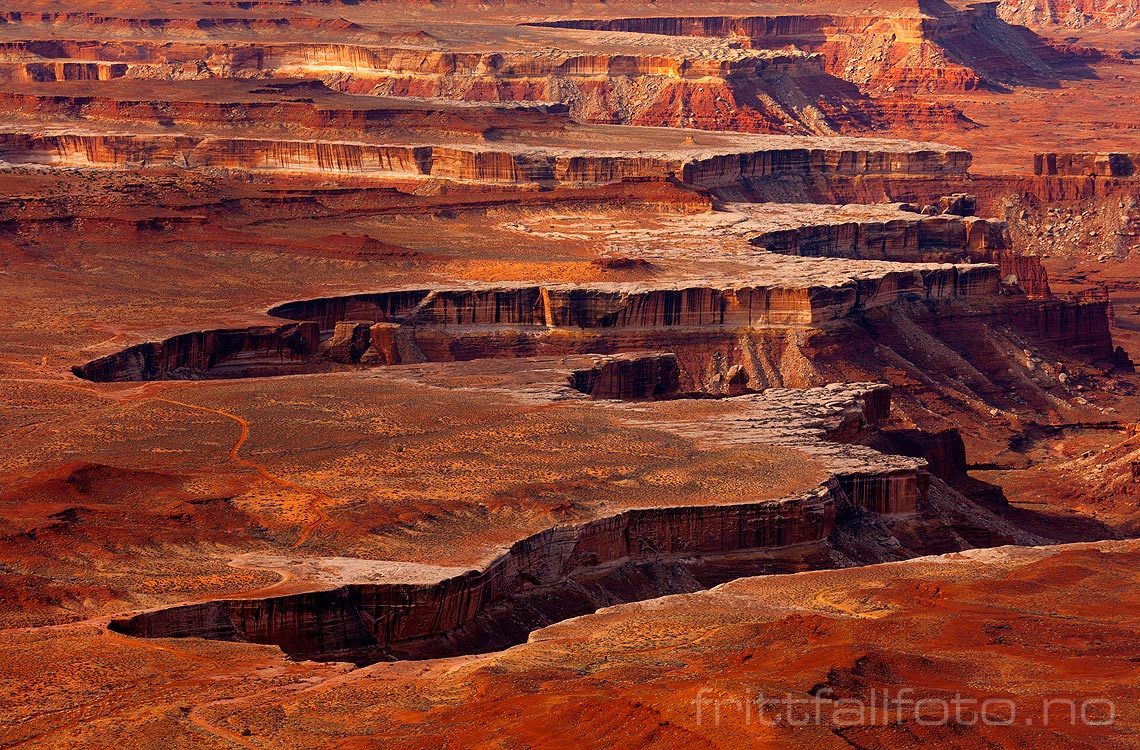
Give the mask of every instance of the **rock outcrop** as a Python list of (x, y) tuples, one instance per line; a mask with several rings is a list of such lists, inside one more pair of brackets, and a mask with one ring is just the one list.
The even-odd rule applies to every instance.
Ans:
[[(293, 657), (372, 661), (396, 658), (427, 658), (482, 651), (521, 641), (529, 630), (609, 604), (705, 588), (702, 576), (716, 576), (716, 580), (765, 571), (793, 570), (822, 561), (840, 509), (850, 505), (873, 513), (912, 514), (927, 484), (922, 460), (883, 456), (858, 446), (835, 445), (836, 455), (858, 450), (847, 461), (862, 462), (862, 471), (846, 471), (813, 491), (791, 498), (670, 507), (639, 508), (580, 524), (550, 528), (517, 542), (484, 568), (426, 583), (348, 584), (329, 590), (262, 598), (220, 600), (153, 611), (114, 621), (111, 629), (137, 637), (198, 637), (277, 645)], [(739, 439), (754, 441), (768, 439), (806, 446), (825, 440), (852, 440), (875, 430), (889, 409), (889, 388), (860, 384), (802, 392), (778, 391), (748, 398), (744, 420), (730, 428), (751, 427)], [(642, 364), (667, 367), (668, 357), (646, 357)], [(806, 416), (796, 407), (806, 400), (814, 405)], [(599, 361), (602, 368), (615, 364), (613, 359)]]
[(407, 177), (433, 177), (493, 183), (593, 184), (635, 179), (675, 179), (700, 188), (735, 185), (743, 181), (788, 175), (822, 179), (863, 176), (946, 176), (963, 174), (971, 161), (967, 151), (899, 141), (804, 139), (776, 136), (735, 139), (730, 147), (719, 150), (686, 146), (673, 152), (649, 151), (636, 153), (596, 151), (576, 148), (512, 146), (414, 145), (208, 136), (78, 132), (53, 134), (8, 131), (0, 133), (0, 159), (13, 163), (81, 167), (168, 166), (187, 168), (264, 170)]
[(1137, 175), (1140, 162), (1140, 153), (1117, 153), (1039, 153), (1034, 155), (1034, 174), (1040, 175), (1054, 176), (1058, 175), (1082, 177), (1087, 176), (1114, 177), (1132, 177)]
[(821, 53), (827, 72), (873, 90), (942, 92), (969, 91), (993, 83), (1041, 83), (1058, 79), (1056, 52), (1035, 36), (1008, 25), (997, 14), (998, 2), (978, 2), (959, 10), (950, 7), (926, 8), (921, 16), (878, 14), (820, 14), (753, 16), (658, 16), (560, 20), (536, 22), (540, 25), (601, 31), (618, 31), (677, 36), (716, 37), (738, 40), (751, 48), (774, 49), (789, 47)]
[(78, 376), (97, 381), (249, 376), (315, 371), (337, 364), (396, 364), (408, 361), (470, 359), (615, 351), (650, 348), (675, 339), (677, 334), (701, 336), (774, 326), (821, 324), (906, 299), (948, 300), (991, 297), (998, 292), (998, 269), (992, 265), (942, 266), (895, 272), (829, 287), (696, 286), (656, 289), (618, 285), (489, 287), (451, 290), (413, 290), (310, 300), (284, 304), (271, 309), (269, 314), (299, 322), (274, 328), (265, 326), (181, 334), (159, 342), (140, 344), (74, 368)]
[[(620, 356), (600, 357), (591, 367), (573, 371), (568, 380), (570, 387), (597, 398), (624, 399), (622, 400), (674, 397), (681, 394), (680, 369), (675, 355), (667, 353), (636, 356)], [(738, 393), (743, 393), (747, 387), (747, 375), (742, 370), (738, 370), (744, 377), (737, 376), (730, 386)]]

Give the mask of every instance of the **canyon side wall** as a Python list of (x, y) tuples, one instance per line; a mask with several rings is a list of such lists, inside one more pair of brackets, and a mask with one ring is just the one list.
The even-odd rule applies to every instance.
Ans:
[[(592, 367), (573, 371), (568, 378), (569, 387), (596, 398), (629, 400), (634, 399), (654, 399), (681, 395), (681, 369), (676, 356), (670, 353), (654, 355), (604, 357)], [(747, 386), (747, 374), (742, 371), (743, 381), (738, 377), (735, 385), (742, 394)]]
[(819, 179), (865, 175), (963, 175), (971, 160), (968, 152), (951, 149), (942, 151), (900, 149), (818, 148), (771, 147), (705, 155), (639, 155), (574, 152), (557, 149), (499, 150), (487, 147), (387, 145), (350, 142), (305, 141), (192, 136), (71, 133), (61, 134), (0, 132), (0, 159), (11, 162), (71, 166), (162, 166), (442, 177), (452, 179), (499, 183), (594, 184), (626, 180), (678, 178), (695, 187), (727, 186), (749, 179), (781, 175), (797, 175)]
[(1044, 176), (1072, 176), (1131, 177), (1140, 174), (1137, 169), (1140, 164), (1140, 153), (1107, 152), (1101, 153), (1079, 152), (1067, 153), (1039, 153), (1034, 155), (1034, 174)]
[[(295, 658), (352, 659), (362, 663), (395, 658), (433, 658), (501, 647), (523, 640), (529, 630), (610, 604), (696, 590), (741, 575), (802, 570), (828, 565), (828, 546), (840, 510), (851, 506), (908, 520), (925, 499), (930, 479), (922, 459), (890, 460), (863, 445), (836, 445), (833, 449), (856, 451), (846, 461), (854, 468), (797, 497), (696, 506), (633, 508), (581, 524), (551, 527), (519, 541), (483, 568), (431, 583), (347, 584), (335, 589), (264, 598), (222, 600), (167, 608), (113, 621), (112, 630), (138, 637), (196, 637), (276, 645)], [(816, 415), (819, 421), (802, 424), (803, 439), (821, 441), (867, 441), (889, 417), (891, 393), (887, 386), (867, 385), (843, 396), (833, 387), (803, 393), (825, 399), (850, 398)], [(621, 358), (599, 357), (591, 384), (621, 380), (612, 367)], [(641, 365), (673, 365), (670, 355), (640, 356)], [(570, 375), (584, 385), (581, 371)]]
[(116, 354), (97, 359), (74, 369), (75, 374), (86, 379), (101, 382), (132, 380), (156, 380), (173, 378), (220, 377), (244, 377), (293, 373), (317, 351), (321, 338), (316, 323), (301, 322), (275, 326), (255, 326), (247, 328), (201, 331), (182, 334), (157, 342), (148, 342), (130, 347)]
[[(573, 527), (555, 527), (518, 542), (481, 572), (474, 571), (433, 584), (355, 584), (328, 591), (259, 599), (216, 601), (155, 611), (112, 622), (112, 630), (140, 637), (200, 637), (277, 645), (294, 657), (368, 654), (375, 660), (377, 654), (448, 655), (447, 635), (465, 629), (486, 613), (512, 617), (512, 610), (500, 606), (531, 588), (563, 585), (577, 577), (601, 599), (615, 600), (621, 592), (598, 585), (602, 566), (676, 558), (712, 557), (744, 551), (786, 551), (791, 565), (805, 554), (803, 545), (822, 544), (832, 529), (841, 488), (834, 482), (804, 497), (735, 505), (640, 509)], [(597, 599), (578, 596), (561, 603), (545, 598), (557, 611), (527, 613), (538, 625), (597, 608)], [(585, 606), (582, 611), (567, 613), (562, 609), (574, 606), (575, 599)], [(533, 608), (541, 598), (530, 597), (525, 600)]]
[[(138, 99), (92, 94), (0, 91), (0, 105), (6, 111), (37, 119), (73, 120), (77, 122), (139, 123), (190, 128), (205, 126), (245, 127), (256, 126), (263, 131), (284, 130), (284, 123), (295, 133), (297, 128), (332, 131), (338, 135), (326, 134), (334, 140), (344, 138), (346, 134), (364, 134), (396, 128), (419, 129), (430, 126), (436, 134), (479, 135), (506, 126), (540, 132), (554, 131), (569, 124), (569, 108), (557, 103), (488, 105), (476, 107), (448, 105), (434, 106), (410, 101), (404, 106), (390, 99), (355, 102), (342, 97), (321, 103), (329, 91), (317, 83), (291, 82), (267, 83), (247, 94), (239, 91), (228, 101), (175, 100), (163, 98)], [(55, 63), (55, 67), (76, 73), (65, 80), (109, 80), (117, 77), (115, 67), (97, 63)]]
[(880, 221), (865, 220), (805, 226), (763, 233), (752, 238), (750, 242), (771, 252), (808, 257), (828, 257), (920, 263), (969, 262), (996, 262), (995, 258), (1008, 248), (1007, 231), (1004, 222), (969, 216), (943, 215)]
[[(824, 71), (821, 56), (795, 51), (730, 50), (727, 56), (580, 53), (559, 51), (473, 52), (382, 45), (240, 42), (224, 45), (185, 41), (90, 42), (58, 40), (0, 42), (0, 78), (23, 82), (117, 79), (176, 80), (216, 77), (243, 79), (317, 79), (334, 91), (375, 96), (429, 98), (476, 102), (558, 103), (579, 122), (697, 128), (751, 133), (820, 134), (885, 129), (888, 125), (876, 101)], [(915, 102), (920, 117), (938, 119), (935, 106)]]
[(1071, 59), (1028, 30), (1010, 25), (998, 15), (998, 2), (979, 2), (962, 9), (928, 7), (922, 16), (903, 17), (872, 13), (741, 16), (624, 17), (600, 19), (569, 19), (537, 22), (533, 25), (601, 31), (616, 31), (681, 36), (729, 38), (753, 49), (779, 49), (790, 47), (820, 54), (827, 72), (868, 90), (892, 94), (897, 91), (945, 93), (969, 91), (993, 85), (1040, 84), (1054, 83), (1080, 61)]
[(1092, 359), (1103, 361), (1114, 361), (1114, 350), (1110, 327), (1110, 302), (1106, 299), (1081, 300), (1045, 299), (1007, 307), (996, 313), (995, 319), (1031, 334), (1036, 338), (1053, 346), (1077, 352)]
[[(998, 268), (989, 264), (894, 272), (833, 287), (791, 288), (744, 287), (723, 289), (704, 287), (672, 289), (545, 287), (532, 286), (459, 290), (416, 290), (315, 299), (284, 304), (269, 310), (270, 315), (298, 321), (289, 325), (193, 332), (137, 345), (73, 368), (78, 376), (96, 381), (248, 376), (318, 371), (332, 364), (381, 364), (524, 356), (602, 353), (669, 348), (682, 334), (699, 342), (718, 339), (743, 329), (824, 323), (907, 299), (948, 300), (992, 297), (999, 292)], [(350, 324), (337, 333), (338, 323)]]

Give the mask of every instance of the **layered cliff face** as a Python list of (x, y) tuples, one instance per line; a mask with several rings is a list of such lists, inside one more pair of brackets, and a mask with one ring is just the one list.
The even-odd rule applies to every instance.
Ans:
[(146, 343), (131, 347), (113, 356), (96, 360), (78, 369), (77, 373), (88, 379), (98, 381), (163, 379), (173, 377), (195, 378), (208, 375), (225, 377), (227, 372), (240, 376), (259, 376), (288, 373), (296, 370), (316, 352), (319, 339), (319, 329), (314, 322), (197, 332), (178, 335), (158, 343)]
[[(679, 392), (729, 394), (773, 384), (810, 383), (791, 371), (778, 352), (799, 349), (797, 326), (823, 327), (922, 301), (951, 319), (986, 319), (1027, 332), (1045, 347), (1074, 350), (1099, 361), (1113, 359), (1106, 302), (1053, 299), (1040, 261), (1011, 249), (1004, 223), (971, 217), (976, 200), (960, 193), (935, 201), (946, 213), (898, 205), (825, 210), (809, 206), (762, 209), (734, 203), (708, 217), (742, 239), (741, 249), (726, 248), (717, 254), (749, 268), (768, 268), (752, 281), (718, 286), (705, 283), (556, 285), (473, 285), (463, 288), (428, 288), (297, 301), (272, 308), (269, 314), (297, 322), (267, 335), (262, 328), (193, 333), (131, 348), (75, 368), (77, 374), (94, 381), (234, 377), (414, 363), (657, 350), (672, 353), (677, 361), (622, 360), (581, 375), (580, 391), (652, 398)], [(858, 261), (862, 270), (836, 274), (842, 266), (785, 261), (773, 266), (764, 253)], [(968, 265), (914, 265), (947, 260), (971, 260)], [(683, 247), (661, 261), (689, 257)], [(751, 338), (762, 356), (739, 343)]]
[(827, 72), (873, 91), (951, 92), (972, 90), (988, 84), (1038, 83), (1057, 79), (1056, 54), (1035, 36), (1005, 23), (997, 16), (997, 2), (975, 3), (963, 10), (942, 9), (917, 17), (866, 15), (836, 15), (636, 17), (591, 20), (577, 19), (540, 22), (544, 25), (581, 29), (737, 39), (756, 49), (790, 47), (821, 53)]
[(1009, 308), (1001, 313), (999, 319), (1004, 318), (1016, 327), (1031, 333), (1050, 345), (1075, 351), (1097, 360), (1112, 361), (1114, 348), (1109, 325), (1109, 303), (1107, 299), (1074, 301), (1053, 299), (1048, 299)]
[[(263, 84), (219, 86), (215, 92), (200, 86), (197, 97), (184, 95), (169, 86), (148, 89), (155, 95), (151, 98), (141, 97), (124, 85), (114, 84), (111, 90), (99, 95), (70, 84), (31, 87), (28, 91), (0, 91), (0, 106), (17, 116), (38, 121), (49, 117), (57, 121), (129, 123), (192, 129), (201, 127), (256, 128), (267, 131), (306, 130), (343, 135), (411, 131), (429, 126), (437, 135), (454, 134), (459, 140), (474, 135), (484, 137), (505, 125), (540, 132), (554, 131), (569, 124), (568, 108), (555, 104), (469, 106), (415, 101), (339, 96), (315, 82), (276, 82)], [(91, 69), (92, 80), (109, 81), (102, 68)]]
[(696, 187), (707, 188), (787, 175), (825, 179), (860, 175), (925, 176), (962, 174), (970, 163), (967, 151), (914, 148), (902, 142), (840, 142), (833, 145), (821, 139), (805, 147), (793, 140), (774, 135), (750, 148), (747, 141), (721, 152), (699, 148), (681, 148), (675, 152), (609, 153), (557, 147), (503, 147), (448, 145), (390, 145), (353, 142), (280, 140), (233, 137), (80, 133), (48, 134), (9, 131), (0, 134), (0, 159), (10, 162), (67, 166), (173, 166), (195, 169), (221, 168), (444, 178), (483, 182), (592, 184), (626, 180), (676, 178)]
[[(112, 630), (140, 637), (199, 637), (277, 645), (293, 657), (369, 661), (398, 658), (428, 658), (483, 651), (521, 642), (530, 630), (610, 604), (696, 590), (737, 576), (829, 565), (827, 553), (839, 510), (853, 508), (910, 519), (924, 500), (929, 481), (923, 459), (884, 456), (866, 448), (840, 443), (823, 450), (843, 473), (814, 490), (795, 497), (757, 501), (739, 498), (714, 504), (633, 509), (580, 524), (553, 527), (518, 541), (483, 568), (429, 582), (344, 585), (332, 590), (272, 597), (223, 600), (159, 610), (112, 622)], [(745, 398), (738, 439), (754, 443), (772, 440), (808, 448), (824, 446), (822, 441), (866, 439), (889, 414), (889, 390), (878, 385), (833, 386), (822, 390), (780, 391)], [(613, 358), (599, 360), (595, 382), (613, 382)], [(669, 364), (667, 357), (641, 359), (641, 363)], [(696, 420), (691, 429), (722, 429)]]
[[(600, 358), (590, 367), (572, 371), (568, 379), (570, 387), (596, 398), (631, 399), (661, 398), (679, 395), (681, 388), (681, 369), (675, 355), (667, 353), (658, 355), (628, 356), (615, 356)], [(737, 377), (730, 380), (729, 387), (736, 391), (735, 396), (747, 390), (747, 375), (739, 368)]]
[(1128, 153), (1040, 153), (1034, 155), (1034, 174), (1053, 176), (1059, 175), (1081, 177), (1088, 176), (1111, 177), (1132, 177), (1137, 175), (1140, 162), (1140, 154)]
[[(998, 268), (985, 266), (941, 266), (928, 270), (901, 271), (828, 288), (694, 287), (670, 289), (535, 287), (408, 291), (294, 302), (273, 308), (269, 314), (300, 321), (291, 325), (188, 333), (153, 343), (141, 344), (74, 369), (83, 378), (100, 381), (256, 376), (274, 373), (313, 371), (334, 364), (395, 364), (426, 359), (431, 361), (577, 353), (651, 347), (691, 336), (716, 339), (746, 329), (823, 323), (912, 298), (939, 300), (993, 297), (998, 291)], [(319, 336), (331, 341), (319, 348)]]
[(807, 257), (839, 257), (906, 262), (950, 262), (963, 261), (998, 264), (1002, 285), (1020, 290), (1033, 297), (1047, 297), (1051, 294), (1047, 275), (1038, 256), (1025, 255), (1013, 248), (1006, 222), (943, 214), (941, 215), (886, 219), (881, 221), (835, 222), (760, 233), (751, 239), (751, 243), (770, 252)]
[(877, 221), (821, 224), (763, 233), (751, 239), (751, 243), (771, 252), (808, 257), (838, 257), (906, 262), (951, 262), (968, 259), (974, 262), (989, 262), (1008, 247), (1007, 231), (1003, 223), (974, 217), (941, 215), (900, 218)]
[(1140, 25), (1140, 3), (1134, 0), (1051, 0), (1047, 3), (1042, 0), (1003, 0), (998, 7), (998, 15), (1009, 22), (1047, 30), (1059, 28), (1066, 29), (1078, 29), (1090, 27), (1105, 27), (1113, 29), (1133, 29)]
[(638, 510), (579, 526), (552, 529), (516, 543), (484, 570), (430, 584), (351, 585), (332, 591), (270, 598), (212, 602), (139, 615), (111, 626), (117, 631), (140, 637), (201, 637), (276, 645), (292, 656), (373, 661), (383, 658), (430, 658), (489, 650), (518, 642), (532, 629), (613, 603), (701, 589), (700, 567), (715, 564), (718, 556), (752, 551), (769, 553), (764, 560), (736, 562), (746, 572), (795, 568), (820, 554), (803, 546), (823, 543), (834, 524), (837, 487), (830, 487), (804, 498), (756, 504)]
[(829, 148), (814, 148), (749, 154), (717, 155), (692, 161), (684, 166), (683, 181), (704, 188), (736, 184), (746, 180), (758, 180), (775, 175), (797, 173), (825, 178), (831, 176), (839, 177), (868, 176), (886, 174), (899, 176), (916, 175), (946, 175), (963, 174), (970, 164), (969, 153), (955, 150), (921, 152), (905, 155), (884, 152), (874, 153), (855, 149)]
[[(481, 569), (412, 582), (348, 583), (329, 590), (275, 596), (219, 600), (152, 611), (113, 621), (112, 630), (138, 637), (195, 637), (276, 645), (295, 658), (371, 663), (378, 660), (419, 659), (483, 652), (524, 641), (532, 629), (617, 603), (697, 590), (745, 575), (827, 567), (872, 555), (866, 525), (881, 524), (898, 536), (888, 558), (968, 545), (961, 533), (979, 540), (985, 533), (1009, 534), (999, 520), (941, 518), (927, 495), (952, 496), (955, 492), (927, 472), (926, 455), (936, 462), (932, 469), (949, 478), (958, 476), (963, 465), (959, 442), (913, 433), (906, 440), (907, 451), (919, 458), (884, 455), (857, 443), (884, 438), (886, 445), (902, 439), (878, 430), (889, 419), (890, 390), (882, 386), (834, 384), (825, 388), (771, 391), (722, 402), (726, 408), (674, 412), (665, 428), (722, 444), (780, 444), (814, 452), (836, 473), (814, 491), (790, 498), (753, 502), (744, 498), (720, 499), (714, 504), (633, 509), (580, 524), (553, 527), (519, 541)], [(624, 381), (612, 369), (621, 359), (596, 358), (592, 377), (575, 370), (570, 379), (581, 384)], [(637, 422), (652, 418), (660, 403), (616, 403), (612, 416)], [(669, 357), (649, 356), (625, 361), (638, 367), (669, 365)]]
[(18, 82), (101, 80), (124, 78), (151, 80), (204, 80), (210, 78), (312, 78), (342, 92), (393, 97), (427, 97), (476, 102), (564, 103), (579, 122), (698, 128), (739, 132), (821, 134), (884, 129), (887, 125), (875, 102), (850, 85), (826, 73), (818, 56), (796, 52), (757, 52), (726, 48), (686, 57), (642, 53), (612, 54), (545, 51), (489, 52), (407, 47), (388, 48), (350, 44), (314, 44), (212, 45), (189, 41), (105, 43), (60, 40), (56, 42), (19, 41), (0, 44), (0, 74)]
[[(885, 126), (873, 101), (825, 73), (817, 57), (791, 52), (771, 54), (731, 51), (726, 56), (688, 59), (626, 55), (533, 56), (494, 54), (450, 55), (426, 66), (401, 57), (335, 66), (336, 77), (324, 76), (331, 85), (345, 91), (400, 97), (438, 97), (471, 101), (526, 101), (561, 102), (570, 106), (572, 117), (581, 122), (693, 128), (763, 133), (828, 133), (880, 129)], [(280, 67), (276, 75), (321, 74), (322, 68), (303, 62)]]
[(125, 77), (128, 72), (128, 63), (121, 63), (97, 61), (93, 62), (62, 60), (53, 60), (44, 62), (30, 62), (17, 67), (11, 77), (16, 80), (32, 82), (79, 81), (104, 81)]

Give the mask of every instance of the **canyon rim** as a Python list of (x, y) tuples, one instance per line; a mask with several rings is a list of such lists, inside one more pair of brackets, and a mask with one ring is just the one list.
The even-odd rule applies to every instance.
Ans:
[(798, 0), (111, 0), (7, 0), (0, 11), (0, 748), (86, 748), (1136, 748), (1140, 743), (1140, 276), (1140, 18), (1135, 0)]

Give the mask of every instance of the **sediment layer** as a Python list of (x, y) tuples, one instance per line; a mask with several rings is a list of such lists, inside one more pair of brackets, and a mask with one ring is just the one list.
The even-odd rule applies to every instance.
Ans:
[[(356, 97), (337, 94), (315, 81), (280, 81), (266, 82), (212, 81), (200, 83), (190, 81), (158, 86), (153, 82), (134, 82), (134, 87), (120, 83), (104, 84), (93, 90), (90, 86), (60, 83), (0, 91), (0, 107), (18, 117), (33, 121), (113, 122), (166, 127), (256, 127), (268, 130), (313, 131), (318, 141), (323, 131), (333, 141), (349, 133), (363, 134), (379, 132), (429, 130), (433, 133), (483, 137), (499, 128), (509, 127), (536, 132), (554, 131), (569, 124), (568, 107), (555, 103), (494, 103), (476, 104), (381, 97)], [(104, 80), (101, 67), (91, 69), (94, 80)]]
[(832, 14), (712, 16), (651, 16), (539, 21), (535, 25), (601, 31), (616, 31), (677, 36), (716, 37), (737, 40), (754, 49), (790, 47), (822, 54), (827, 72), (873, 89), (940, 92), (969, 91), (993, 83), (1042, 83), (1057, 78), (1058, 54), (1038, 38), (1008, 25), (997, 16), (997, 2), (980, 2), (959, 10), (947, 6), (912, 16), (865, 14)]
[[(637, 508), (581, 524), (550, 528), (517, 542), (483, 568), (425, 583), (347, 584), (332, 590), (265, 598), (219, 600), (144, 613), (112, 622), (112, 629), (139, 637), (200, 637), (277, 645), (292, 656), (371, 661), (396, 658), (431, 658), (498, 648), (521, 640), (529, 630), (610, 604), (705, 588), (702, 579), (722, 580), (745, 574), (795, 570), (826, 563), (826, 546), (840, 509), (852, 505), (877, 513), (912, 514), (926, 489), (924, 460), (886, 456), (852, 445), (863, 470), (844, 473), (808, 493), (790, 498), (675, 507)], [(811, 446), (827, 440), (850, 440), (874, 429), (889, 411), (889, 388), (854, 383), (804, 391), (775, 391), (747, 398), (745, 414), (760, 420), (742, 439)], [(797, 408), (806, 399), (814, 405), (807, 411)]]
[(1140, 162), (1140, 153), (1126, 153), (1114, 152), (1100, 153), (1075, 152), (1071, 153), (1039, 153), (1034, 155), (1034, 171), (1035, 175), (1056, 176), (1067, 176), (1132, 177), (1137, 175)]
[(177, 40), (116, 42), (69, 40), (0, 42), (0, 80), (23, 83), (128, 79), (179, 81), (212, 78), (314, 78), (340, 92), (398, 97), (435, 97), (458, 101), (562, 103), (579, 122), (701, 128), (739, 132), (823, 134), (885, 128), (877, 104), (852, 85), (826, 74), (819, 56), (795, 51), (751, 51), (720, 45), (686, 55), (675, 52), (573, 52), (549, 47), (539, 50), (503, 50), (455, 49), (324, 43), (249, 43), (216, 44)]
[[(431, 658), (498, 647), (517, 640), (520, 619), (527, 630), (608, 604), (701, 588), (693, 578), (670, 573), (678, 580), (653, 582), (636, 573), (637, 564), (651, 564), (662, 571), (667, 563), (684, 571), (686, 561), (750, 551), (768, 551), (822, 543), (834, 524), (839, 488), (831, 485), (803, 498), (735, 505), (634, 510), (578, 526), (553, 528), (518, 542), (486, 568), (432, 584), (347, 585), (331, 591), (261, 599), (239, 599), (184, 606), (141, 615), (112, 624), (117, 631), (141, 637), (199, 637), (273, 644), (298, 657)], [(783, 564), (794, 568), (804, 549), (789, 550)], [(769, 569), (781, 569), (777, 554)]]
[(749, 238), (751, 243), (770, 252), (805, 257), (826, 257), (918, 263), (923, 262), (964, 262), (997, 264), (1003, 285), (1019, 288), (1032, 297), (1047, 297), (1051, 294), (1047, 275), (1038, 256), (1023, 255), (1012, 247), (1006, 222), (970, 216), (915, 214), (912, 207), (891, 213), (891, 206), (860, 207), (867, 215), (846, 222), (838, 212), (825, 223), (816, 223), (810, 219), (795, 228), (764, 231)]
[(601, 352), (656, 348), (679, 335), (700, 336), (760, 327), (819, 324), (910, 298), (938, 300), (992, 297), (999, 291), (998, 269), (991, 265), (939, 266), (897, 272), (831, 287), (790, 288), (750, 286), (649, 289), (621, 285), (489, 287), (449, 290), (413, 290), (299, 301), (271, 308), (269, 314), (299, 322), (274, 328), (269, 326), (193, 332), (135, 346), (75, 368), (76, 375), (96, 381), (249, 376), (309, 371), (332, 364), (396, 364), (409, 362)]
[[(360, 142), (302, 141), (257, 138), (77, 132), (52, 134), (8, 131), (0, 134), (0, 159), (11, 163), (82, 167), (162, 166), (188, 168), (216, 168), (441, 178), (497, 183), (594, 184), (633, 179), (678, 179), (689, 185), (706, 188), (777, 175), (809, 175), (820, 178), (877, 175), (911, 176), (962, 175), (970, 163), (969, 153), (955, 149), (897, 141), (805, 139), (761, 135), (754, 144), (743, 138), (732, 148), (721, 151), (684, 147), (672, 153), (650, 150), (638, 153), (597, 151), (546, 146), (505, 146), (382, 144)], [(640, 135), (651, 138), (653, 130)]]
[(978, 218), (947, 215), (928, 216), (900, 210), (894, 217), (875, 220), (830, 221), (822, 224), (808, 223), (795, 228), (765, 232), (752, 238), (751, 243), (775, 253), (811, 257), (827, 257), (906, 262), (953, 262), (965, 259), (983, 262), (993, 262), (995, 252), (1009, 249), (1007, 231), (1003, 222)]

